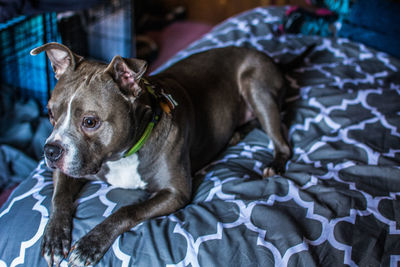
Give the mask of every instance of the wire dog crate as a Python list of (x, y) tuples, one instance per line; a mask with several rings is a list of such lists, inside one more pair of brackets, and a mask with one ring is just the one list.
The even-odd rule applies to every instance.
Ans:
[(34, 57), (30, 55), (30, 50), (45, 43), (60, 40), (57, 30), (57, 17), (55, 13), (49, 13), (28, 18), (24, 16), (19, 17), (0, 25), (0, 73), (1, 83), (15, 89), (15, 93), (23, 97), (31, 97), (36, 99), (44, 106), (46, 105), (51, 88), (55, 85), (54, 75), (50, 75), (52, 70), (44, 54), (41, 54)]
[(110, 61), (114, 55), (119, 55), (126, 57), (135, 57), (135, 45), (133, 21), (133, 0), (114, 0), (112, 1), (102, 1), (103, 4), (95, 6), (87, 10), (83, 10), (74, 12), (69, 12), (59, 15), (58, 27), (62, 37), (63, 43), (69, 47), (75, 52), (83, 56), (102, 61)]
[(63, 13), (47, 13), (31, 17), (20, 16), (0, 25), (0, 90), (2, 85), (13, 88), (16, 94), (24, 98), (35, 98), (41, 105), (44, 112), (51, 92), (56, 83), (50, 63), (44, 53), (34, 56), (29, 55), (30, 50), (48, 42), (61, 42), (68, 46), (75, 52), (83, 56), (103, 61), (110, 61), (114, 55), (119, 55), (126, 57), (135, 57), (135, 46), (133, 20), (133, 0), (117, 0), (107, 1), (101, 0), (99, 5), (89, 9)]

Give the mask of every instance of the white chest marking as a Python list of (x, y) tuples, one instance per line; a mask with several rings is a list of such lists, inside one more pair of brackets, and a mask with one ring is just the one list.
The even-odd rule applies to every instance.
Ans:
[(105, 175), (108, 183), (114, 186), (122, 188), (131, 189), (136, 189), (138, 188), (145, 189), (146, 183), (142, 180), (140, 175), (137, 170), (139, 164), (138, 155), (134, 154), (126, 158), (121, 158), (120, 160), (116, 161), (109, 162), (106, 164), (109, 169), (109, 173)]

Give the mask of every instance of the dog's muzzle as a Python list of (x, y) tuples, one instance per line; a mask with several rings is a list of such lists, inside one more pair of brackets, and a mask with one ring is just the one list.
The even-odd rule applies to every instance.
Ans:
[(49, 143), (44, 146), (44, 150), (45, 156), (47, 160), (53, 163), (57, 162), (62, 156), (64, 152), (64, 150), (60, 144), (54, 143)]

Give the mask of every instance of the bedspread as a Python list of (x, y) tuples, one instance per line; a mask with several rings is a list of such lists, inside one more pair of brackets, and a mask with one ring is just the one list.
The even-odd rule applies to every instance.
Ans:
[[(202, 38), (177, 54), (164, 68), (192, 54), (209, 49), (231, 45), (250, 47), (264, 52), (280, 63), (289, 62), (312, 44), (317, 44), (304, 63), (286, 74), (291, 88), (286, 98), (283, 119), (288, 128), (288, 134), (293, 153), (284, 175), (261, 179), (262, 169), (271, 162), (273, 147), (266, 134), (258, 129), (253, 130), (238, 144), (227, 148), (218, 159), (197, 175), (203, 180), (196, 189), (191, 204), (173, 214), (145, 221), (118, 237), (98, 266), (399, 266), (400, 256), (400, 60), (349, 40), (296, 35), (277, 35), (276, 30), (284, 12), (284, 8), (257, 8), (223, 22)], [(49, 217), (51, 197), (53, 190), (51, 173), (42, 161), (29, 178), (19, 186), (0, 211), (0, 266), (47, 266), (40, 254), (40, 244), (44, 229)], [(145, 191), (117, 189), (102, 182), (89, 182), (76, 202), (77, 208), (73, 223), (73, 241), (77, 240), (119, 207), (148, 197)]]

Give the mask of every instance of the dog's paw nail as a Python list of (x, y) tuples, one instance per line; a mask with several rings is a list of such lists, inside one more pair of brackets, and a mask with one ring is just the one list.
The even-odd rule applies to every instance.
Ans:
[[(70, 266), (86, 266), (88, 260), (83, 257), (84, 256), (79, 253), (79, 248), (76, 250), (75, 250), (70, 254), (69, 263)], [(77, 246), (74, 246), (74, 250), (75, 248)]]
[(51, 253), (47, 253), (43, 252), (43, 256), (45, 259), (49, 267), (52, 267), (53, 263), (53, 259), (51, 255), (49, 254)]
[(53, 257), (53, 261), (55, 265), (56, 266), (58, 267), (58, 265), (59, 267), (62, 260), (62, 256), (54, 255)]

